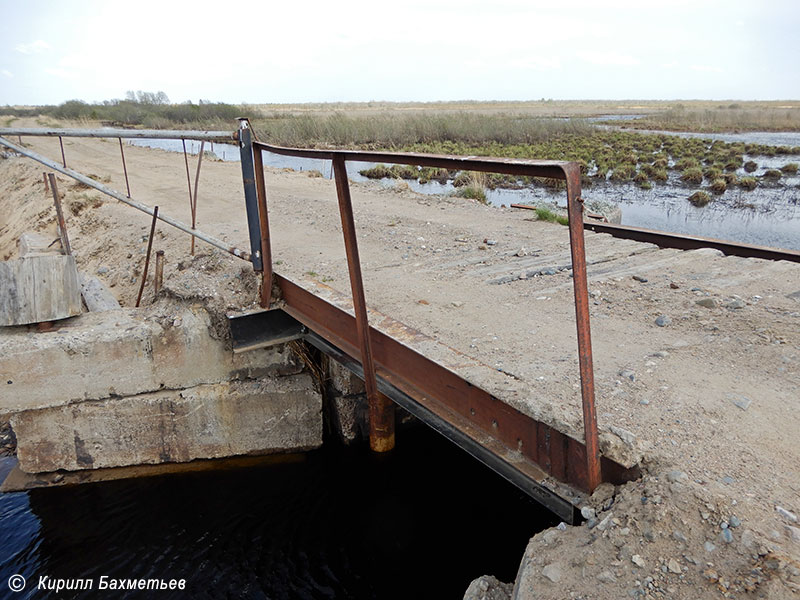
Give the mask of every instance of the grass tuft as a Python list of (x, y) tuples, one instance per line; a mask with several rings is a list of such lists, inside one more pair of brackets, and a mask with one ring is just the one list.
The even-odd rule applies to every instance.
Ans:
[(711, 197), (707, 192), (703, 191), (695, 191), (688, 199), (690, 203), (697, 207), (702, 207), (707, 205), (711, 201)]

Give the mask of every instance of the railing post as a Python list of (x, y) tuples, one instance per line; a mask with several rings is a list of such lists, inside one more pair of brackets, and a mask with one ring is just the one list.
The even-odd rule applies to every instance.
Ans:
[(263, 268), (261, 245), (261, 235), (259, 221), (258, 204), (254, 168), (254, 164), (251, 132), (248, 120), (244, 118), (239, 118), (238, 140), (240, 151), (242, 173), (251, 252), (251, 260), (255, 271), (261, 272)]
[(253, 153), (258, 204), (261, 235), (261, 246), (263, 270), (260, 297), (260, 305), (264, 308), (269, 308), (271, 301), (273, 267), (272, 262), (270, 234), (268, 217), (267, 196), (264, 173), (262, 151), (259, 147), (255, 147)]
[(583, 224), (583, 199), (581, 198), (580, 171), (577, 163), (568, 163), (564, 169), (567, 187), (567, 203), (572, 264), (581, 388), (587, 468), (587, 484), (590, 494), (602, 481), (598, 436), (593, 369), (593, 365), (589, 316), (588, 289)]
[(333, 154), (333, 166), (349, 273), (363, 368), (365, 385), (369, 407), (369, 436), (371, 449), (376, 452), (385, 452), (394, 448), (395, 443), (394, 420), (394, 406), (392, 401), (378, 391), (372, 352), (367, 311), (350, 193), (344, 157), (340, 154)]

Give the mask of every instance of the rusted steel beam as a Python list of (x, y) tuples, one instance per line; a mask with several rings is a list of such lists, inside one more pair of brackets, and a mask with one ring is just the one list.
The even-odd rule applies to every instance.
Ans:
[[(0, 137), (0, 144), (18, 153), (36, 161), (76, 180), (136, 209), (151, 215), (153, 214), (153, 208), (133, 200), (118, 192), (74, 170), (63, 167), (58, 163)], [(200, 231), (194, 229), (178, 220), (166, 215), (158, 215), (160, 220), (180, 230), (190, 234), (207, 243), (246, 261), (250, 261), (250, 254)]]
[(49, 173), (48, 177), (53, 196), (54, 203), (57, 215), (59, 234), (64, 254), (68, 255), (72, 254), (64, 216), (60, 197), (57, 185), (56, 177), (53, 173)]
[(601, 483), (601, 472), (597, 420), (595, 405), (595, 395), (588, 298), (588, 288), (583, 227), (583, 199), (581, 198), (580, 171), (577, 163), (571, 163), (565, 170), (567, 177), (567, 200), (574, 294), (583, 415), (584, 433), (586, 452), (588, 490), (592, 491)]
[(291, 148), (276, 146), (254, 141), (254, 146), (278, 154), (301, 157), (332, 160), (335, 155), (339, 155), (346, 160), (410, 165), (507, 174), (523, 176), (535, 176), (565, 180), (566, 176), (564, 171), (565, 161), (518, 159), (466, 156), (437, 155), (413, 153), (398, 153), (363, 151), (339, 151)]
[(158, 206), (155, 206), (154, 209), (147, 249), (145, 263), (140, 287), (135, 305), (136, 307), (140, 306), (141, 299), (146, 282), (148, 272), (151, 253), (154, 234), (158, 218)]
[(391, 401), (379, 392), (377, 387), (368, 319), (352, 205), (344, 157), (334, 154), (333, 167), (346, 253), (358, 335), (365, 385), (369, 407), (369, 436), (371, 449), (376, 452), (385, 452), (393, 449), (395, 443), (394, 420), (394, 406)]
[(118, 138), (120, 149), (123, 168), (126, 185), (127, 193), (127, 197), (130, 198), (131, 196), (129, 181), (126, 163), (123, 146), (122, 139)]
[(785, 260), (795, 262), (800, 262), (800, 251), (767, 247), (733, 242), (712, 238), (671, 233), (623, 225), (591, 222), (585, 222), (583, 228), (600, 233), (606, 233), (615, 237), (653, 244), (663, 247), (685, 250), (704, 248), (713, 248), (719, 250), (727, 255), (770, 260)]
[(259, 218), (261, 233), (261, 241), (262, 263), (263, 267), (260, 294), (260, 305), (265, 308), (269, 308), (271, 301), (273, 268), (272, 259), (267, 197), (262, 151), (258, 149), (253, 150)]
[[(582, 442), (530, 417), (411, 348), (412, 345), (434, 343), (427, 336), (400, 323), (383, 318), (392, 332), (392, 337), (370, 327), (370, 337), (376, 376), (396, 387), (426, 409), (446, 420), (500, 458), (534, 477), (537, 469), (542, 477), (549, 474), (563, 482), (583, 490), (589, 489), (586, 448)], [(360, 360), (360, 339), (353, 314), (276, 273), (274, 277), (285, 303), (284, 310), (314, 332), (355, 360)], [(603, 480), (618, 484), (637, 478), (639, 473), (637, 468), (628, 469), (603, 456), (601, 463)], [(335, 291), (317, 282), (317, 287), (327, 291), (326, 295), (335, 295)]]
[(0, 136), (8, 136), (63, 137), (102, 138), (170, 139), (188, 139), (221, 141), (231, 143), (235, 138), (235, 131), (185, 130), (148, 130), (126, 129), (74, 129), (52, 128), (0, 128)]

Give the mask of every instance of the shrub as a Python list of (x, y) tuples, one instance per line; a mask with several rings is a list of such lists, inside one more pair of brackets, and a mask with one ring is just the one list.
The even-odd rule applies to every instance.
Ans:
[(758, 164), (754, 161), (751, 160), (744, 163), (744, 169), (747, 173), (751, 173), (757, 170), (758, 168)]
[(685, 170), (681, 175), (681, 180), (687, 183), (691, 183), (698, 184), (702, 182), (703, 178), (703, 174), (702, 170), (698, 167), (693, 167)]
[(792, 174), (792, 175), (797, 173), (799, 167), (797, 163), (789, 163), (785, 165), (780, 169), (783, 173), (788, 174)]
[(706, 206), (710, 202), (711, 198), (707, 192), (701, 191), (697, 191), (688, 198), (689, 202), (695, 206), (700, 207)]
[(758, 183), (757, 178), (753, 177), (743, 177), (737, 180), (737, 185), (743, 189), (747, 191), (752, 191), (757, 187)]
[(782, 174), (783, 173), (779, 170), (775, 169), (769, 169), (764, 173), (763, 177), (769, 179), (774, 179), (776, 180), (781, 178)]
[(709, 187), (710, 187), (711, 191), (717, 194), (721, 194), (725, 192), (727, 188), (727, 184), (725, 180), (721, 178), (714, 180)]
[(611, 180), (616, 181), (627, 181), (631, 180), (634, 176), (636, 172), (635, 166), (628, 164), (623, 164), (615, 168), (611, 176)]

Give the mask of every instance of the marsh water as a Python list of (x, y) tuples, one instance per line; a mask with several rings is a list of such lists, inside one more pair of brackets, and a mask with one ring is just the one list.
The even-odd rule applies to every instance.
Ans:
[[(622, 215), (622, 224), (684, 234), (718, 238), (738, 242), (782, 248), (800, 250), (800, 176), (783, 176), (779, 182), (765, 183), (751, 192), (734, 187), (715, 197), (715, 201), (704, 207), (695, 207), (686, 200), (697, 188), (683, 184), (673, 171), (668, 182), (653, 182), (652, 190), (644, 190), (632, 183), (600, 183), (583, 189), (583, 198), (620, 205)], [(494, 206), (508, 206), (512, 204), (546, 204), (565, 205), (565, 194), (545, 187), (525, 187), (521, 189), (495, 189), (486, 191), (487, 201)], [(715, 134), (653, 131), (653, 133), (726, 141), (772, 145), (800, 146), (800, 132), (752, 132), (737, 134)], [(317, 170), (326, 178), (332, 178), (331, 161), (284, 156), (264, 152), (264, 163), (269, 166), (304, 171)], [(448, 195), (457, 192), (451, 180), (445, 183), (433, 181), (423, 184), (413, 180), (387, 179), (378, 180), (385, 186), (408, 185), (412, 190), (429, 195)], [(799, 156), (746, 156), (745, 160), (754, 159), (760, 167), (752, 174), (740, 169), (736, 175), (761, 176), (768, 169), (779, 168), (787, 163), (800, 161)], [(183, 151), (180, 140), (133, 140), (132, 144), (172, 151)], [(213, 144), (213, 152), (218, 158), (228, 161), (239, 161), (239, 151), (235, 145)], [(370, 181), (359, 172), (374, 167), (375, 163), (347, 162), (348, 177), (355, 182)], [(187, 141), (187, 151), (197, 154), (200, 143)], [(618, 115), (622, 119), (631, 115)], [(206, 151), (212, 147), (206, 143)]]
[[(329, 445), (294, 464), (177, 475), (0, 494), (0, 598), (8, 597), (8, 578), (19, 573), (28, 581), (27, 589), (13, 598), (44, 598), (45, 594), (30, 592), (42, 575), (52, 578), (186, 578), (186, 591), (157, 592), (158, 598), (260, 598), (279, 599), (356, 598), (460, 598), (472, 579), (490, 572), (505, 581), (513, 581), (528, 539), (536, 532), (559, 521), (510, 484), (425, 426), (399, 433), (397, 449), (388, 456), (378, 458), (363, 447), (348, 449)], [(60, 598), (104, 597), (96, 592), (61, 592)], [(0, 460), (0, 480), (10, 466), (10, 459)]]

